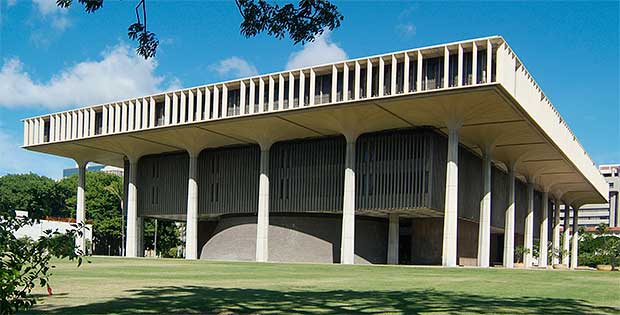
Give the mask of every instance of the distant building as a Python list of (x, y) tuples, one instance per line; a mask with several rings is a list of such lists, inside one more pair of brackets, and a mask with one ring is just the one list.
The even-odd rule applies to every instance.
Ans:
[[(89, 166), (87, 167), (87, 171), (93, 172), (98, 171), (115, 175), (122, 177), (123, 175), (123, 169), (118, 167), (102, 165), (92, 165), (94, 166)], [(69, 168), (63, 169), (63, 178), (78, 174), (78, 169), (79, 168), (75, 167), (73, 168)]]
[[(74, 229), (71, 225), (76, 223), (75, 219), (50, 217), (46, 217), (35, 224), (23, 226), (23, 227), (14, 232), (15, 237), (20, 238), (26, 237), (35, 240), (44, 235), (45, 231), (49, 230), (64, 233), (69, 230)], [(86, 247), (86, 252), (91, 253), (94, 246), (92, 242), (92, 224), (86, 224), (86, 228), (84, 234), (85, 243), (91, 245)], [(18, 218), (28, 217), (28, 211), (15, 211)]]
[[(608, 164), (599, 166), (599, 171), (609, 186), (609, 203), (597, 204), (589, 204), (581, 206), (578, 213), (579, 218), (578, 222), (580, 226), (586, 227), (586, 229), (595, 227), (602, 223), (606, 224), (610, 227), (620, 227), (620, 212), (618, 208), (618, 198), (620, 190), (620, 164)], [(572, 226), (572, 212), (569, 221)], [(561, 213), (561, 218), (564, 217), (564, 212)], [(560, 224), (564, 225), (562, 219)]]

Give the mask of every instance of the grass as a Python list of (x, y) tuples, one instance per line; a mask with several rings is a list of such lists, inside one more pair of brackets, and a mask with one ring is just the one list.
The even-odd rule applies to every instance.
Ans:
[(399, 266), (385, 266), (258, 263), (193, 261), (166, 259), (132, 259), (93, 257), (90, 263), (78, 268), (71, 262), (58, 260), (52, 278), (53, 296), (47, 296), (42, 288), (35, 291), (39, 296), (39, 303), (28, 313), (65, 314), (127, 314), (142, 313), (151, 314), (188, 313), (211, 314), (360, 314), (423, 314), (466, 313), (521, 314), (620, 314), (620, 272), (520, 270), (459, 268), (452, 269)]

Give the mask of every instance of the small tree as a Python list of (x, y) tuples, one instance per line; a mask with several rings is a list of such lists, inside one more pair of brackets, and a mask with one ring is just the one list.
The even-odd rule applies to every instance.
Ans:
[[(29, 308), (37, 302), (30, 292), (37, 286), (46, 287), (49, 295), (53, 292), (49, 282), (50, 270), (55, 267), (50, 264), (50, 259), (54, 257), (76, 259), (79, 267), (82, 262), (82, 252), (75, 247), (75, 236), (82, 236), (83, 224), (74, 224), (73, 229), (64, 233), (55, 232), (48, 230), (37, 240), (26, 238), (17, 239), (14, 233), (23, 226), (30, 225), (38, 221), (35, 217), (17, 217), (14, 210), (0, 208), (0, 314), (12, 314)], [(42, 211), (37, 206), (31, 204), (29, 208), (34, 216)]]
[(516, 247), (515, 248), (515, 255), (516, 263), (523, 263), (524, 257), (531, 252), (531, 250), (522, 246), (518, 246)]
[(620, 246), (616, 239), (610, 240), (608, 239), (609, 229), (607, 225), (601, 222), (596, 228), (596, 232), (599, 237), (603, 238), (603, 246), (598, 250), (600, 255), (608, 257), (611, 267), (612, 265), (612, 270), (615, 270), (615, 258), (620, 255)]

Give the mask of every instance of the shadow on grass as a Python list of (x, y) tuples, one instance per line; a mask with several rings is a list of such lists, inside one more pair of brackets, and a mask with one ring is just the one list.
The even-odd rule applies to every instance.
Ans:
[(386, 314), (453, 313), (533, 314), (618, 314), (620, 309), (609, 307), (588, 305), (585, 301), (570, 299), (525, 297), (501, 298), (434, 290), (408, 291), (350, 291), (346, 290), (326, 291), (303, 291), (287, 292), (258, 289), (219, 288), (198, 286), (179, 287), (175, 286), (167, 286), (126, 291), (127, 297), (117, 298), (109, 301), (79, 306), (53, 309), (38, 310), (47, 314), (123, 314), (146, 313), (173, 314), (279, 314)]

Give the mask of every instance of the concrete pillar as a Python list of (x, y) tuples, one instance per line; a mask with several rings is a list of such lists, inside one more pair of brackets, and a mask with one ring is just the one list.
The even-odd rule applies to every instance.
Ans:
[(572, 237), (571, 258), (570, 268), (575, 270), (578, 266), (578, 244), (579, 240), (578, 223), (578, 213), (579, 207), (575, 206), (574, 208), (573, 206), (573, 233)]
[(618, 218), (618, 211), (617, 207), (618, 203), (617, 201), (618, 197), (618, 193), (614, 192), (610, 192), (609, 197), (609, 207), (610, 211), (609, 222), (609, 227), (615, 227), (619, 225), (620, 225), (620, 221)]
[(270, 146), (261, 146), (260, 165), (259, 192), (258, 209), (257, 231), (256, 250), (256, 262), (268, 262), (268, 240), (269, 218), (269, 152)]
[(515, 178), (514, 167), (509, 166), (509, 183), (508, 202), (508, 206), (505, 212), (505, 221), (504, 244), (504, 252), (503, 263), (504, 267), (509, 268), (514, 268), (514, 244), (515, 212)]
[(533, 231), (534, 215), (533, 211), (534, 187), (532, 182), (528, 182), (527, 187), (527, 207), (525, 220), (524, 233), (524, 243), (523, 248), (529, 249), (529, 253), (525, 254), (523, 260), (525, 269), (532, 266), (533, 257), (532, 253), (533, 247)]
[(548, 192), (544, 191), (542, 198), (542, 209), (540, 226), (539, 245), (539, 267), (543, 267), (546, 268), (548, 264), (547, 262), (548, 260), (548, 203), (549, 201), (548, 196)]
[(483, 165), (482, 169), (483, 175), (483, 186), (482, 197), (480, 204), (478, 240), (477, 263), (479, 267), (489, 267), (490, 255), (491, 217), (491, 155), (488, 149), (484, 149)]
[(189, 151), (189, 165), (188, 188), (188, 199), (186, 219), (186, 259), (198, 259), (198, 193), (197, 174), (198, 176), (197, 168), (198, 154)]
[(554, 255), (552, 263), (555, 264), (559, 264), (559, 257), (556, 255), (559, 253), (560, 245), (560, 207), (561, 201), (557, 197), (554, 204), (554, 212), (553, 235), (553, 251)]
[(137, 171), (138, 159), (131, 159), (130, 158), (128, 191), (127, 200), (127, 214), (126, 249), (126, 257), (137, 257), (142, 256), (141, 238), (142, 230), (137, 213)]
[(563, 238), (563, 251), (564, 253), (562, 259), (562, 264), (566, 266), (567, 267), (569, 267), (569, 261), (570, 254), (569, 250), (570, 246), (569, 247), (570, 237), (570, 227), (569, 223), (570, 213), (570, 207), (566, 202), (564, 207)]
[(389, 216), (388, 246), (387, 261), (388, 264), (393, 264), (397, 265), (399, 262), (399, 215), (396, 213), (390, 213)]
[(462, 124), (453, 122), (448, 125), (448, 144), (446, 178), (445, 202), (443, 235), (442, 258), (442, 265), (448, 267), (453, 267), (457, 266), (457, 246), (458, 200), (458, 160), (459, 138), (459, 130)]
[(341, 264), (354, 264), (354, 259), (355, 255), (354, 250), (355, 220), (355, 167), (356, 137), (347, 137), (345, 161), (345, 176), (344, 180), (343, 213), (342, 232), (341, 247)]
[(84, 237), (85, 230), (83, 225), (85, 224), (85, 184), (86, 170), (87, 162), (79, 161), (78, 164), (78, 172), (77, 191), (76, 214), (76, 223), (81, 224), (79, 231), (82, 235), (78, 235), (76, 238), (76, 245), (78, 252), (82, 254), (86, 254), (86, 250), (85, 235)]

